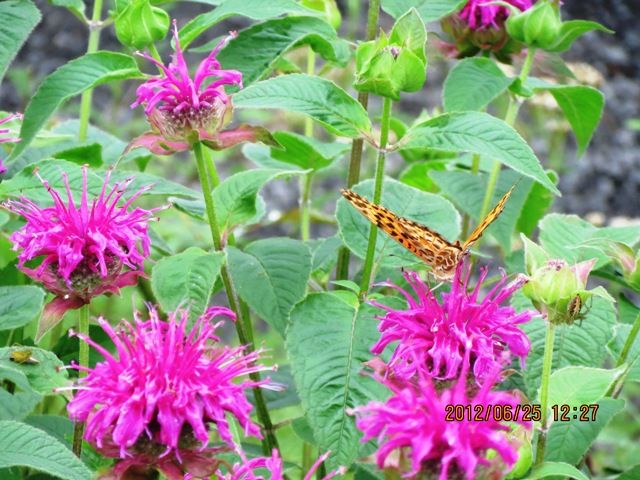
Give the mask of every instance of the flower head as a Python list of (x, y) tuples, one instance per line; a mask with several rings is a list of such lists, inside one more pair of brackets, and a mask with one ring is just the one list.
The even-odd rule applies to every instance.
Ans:
[(156, 154), (169, 154), (176, 151), (189, 150), (194, 142), (203, 141), (212, 148), (223, 149), (244, 141), (262, 141), (270, 138), (265, 129), (243, 125), (233, 130), (221, 131), (231, 119), (232, 109), (230, 96), (225, 92), (225, 86), (230, 85), (242, 88), (242, 75), (240, 71), (223, 69), (216, 57), (219, 52), (236, 35), (232, 33), (221, 41), (200, 64), (192, 77), (189, 72), (180, 44), (175, 20), (173, 25), (175, 52), (171, 63), (167, 66), (145, 53), (139, 53), (160, 68), (160, 76), (151, 78), (137, 88), (137, 100), (132, 104), (132, 108), (142, 105), (153, 130), (134, 139), (127, 148), (145, 147)]
[[(496, 4), (493, 0), (469, 0), (460, 12), (446, 17), (442, 22), (443, 29), (455, 39), (455, 45), (444, 43), (445, 49), (453, 52), (460, 57), (474, 55), (480, 51), (492, 51), (500, 60), (509, 61), (511, 55), (520, 51), (522, 46), (517, 42), (511, 39), (506, 30), (505, 23), (511, 13), (511, 9), (505, 6)], [(513, 10), (524, 11), (532, 7), (533, 0), (504, 0), (507, 4), (511, 5)]]
[[(379, 468), (397, 467), (410, 478), (425, 472), (428, 478), (443, 480), (450, 478), (462, 478), (473, 480), (481, 468), (487, 471), (501, 470), (503, 474), (518, 460), (517, 447), (509, 436), (510, 426), (495, 420), (493, 413), (478, 421), (474, 418), (475, 412), (500, 407), (503, 412), (510, 411), (512, 417), (516, 416), (516, 408), (520, 401), (518, 397), (507, 391), (491, 391), (499, 377), (499, 368), (495, 368), (486, 376), (480, 388), (472, 395), (468, 394), (469, 387), (467, 383), (469, 363), (469, 350), (457, 383), (438, 392), (431, 378), (425, 371), (419, 371), (417, 376), (410, 380), (397, 378), (376, 378), (391, 389), (392, 395), (386, 402), (372, 402), (365, 406), (355, 408), (351, 412), (357, 415), (356, 426), (364, 432), (363, 443), (375, 438), (380, 446), (375, 454)], [(447, 405), (470, 405), (471, 416), (465, 415), (455, 421), (447, 421)], [(398, 453), (408, 460), (409, 465), (397, 464)], [(490, 449), (500, 454), (490, 460)], [(521, 415), (512, 419), (524, 424)]]
[[(497, 29), (501, 28), (510, 13), (509, 9), (504, 6), (495, 4), (490, 0), (469, 0), (463, 8), (458, 14), (460, 18), (466, 22), (470, 29), (475, 30)], [(532, 0), (506, 0), (507, 3), (522, 11), (524, 11), (532, 7)]]
[[(243, 462), (234, 464), (232, 471), (226, 474), (218, 471), (218, 477), (224, 480), (267, 480), (267, 478), (255, 472), (257, 470), (264, 470), (270, 473), (269, 480), (283, 480), (283, 462), (275, 448), (271, 457), (259, 457), (248, 460), (242, 451), (240, 454)], [(319, 467), (329, 456), (331, 452), (327, 452), (321, 455), (304, 476), (304, 480), (310, 480)], [(341, 467), (336, 470), (327, 474), (321, 480), (328, 480), (338, 475), (344, 474), (346, 469)]]
[(382, 283), (398, 291), (407, 299), (408, 309), (396, 309), (377, 302), (370, 302), (388, 313), (380, 318), (379, 330), (382, 336), (372, 348), (372, 353), (379, 354), (392, 342), (399, 341), (388, 365), (394, 375), (408, 378), (423, 370), (433, 377), (444, 380), (458, 377), (467, 344), (469, 344), (474, 375), (479, 379), (488, 371), (504, 361), (503, 352), (507, 350), (521, 358), (527, 357), (530, 347), (530, 341), (525, 333), (518, 328), (519, 324), (529, 321), (535, 313), (528, 311), (517, 313), (512, 307), (501, 305), (526, 282), (522, 277), (508, 284), (505, 276), (480, 300), (480, 290), (489, 270), (483, 268), (475, 288), (469, 294), (470, 267), (462, 261), (457, 267), (450, 292), (442, 294), (442, 301), (438, 300), (433, 292), (419, 277), (416, 272), (406, 272), (404, 276), (415, 292), (415, 297), (400, 287), (389, 283)]
[[(0, 128), (0, 143), (16, 143), (20, 141), (20, 138), (14, 137), (2, 137), (5, 135), (10, 133), (12, 131), (8, 128)], [(17, 113), (15, 114), (11, 114), (4, 118), (0, 118), (0, 126), (5, 124), (15, 119), (22, 119), (22, 114)], [(1, 159), (0, 160), (0, 174), (6, 173), (6, 168)]]
[(120, 457), (176, 455), (179, 460), (184, 451), (200, 451), (209, 443), (209, 425), (214, 424), (221, 441), (236, 448), (226, 415), (231, 414), (243, 428), (245, 434), (261, 438), (260, 428), (250, 419), (252, 407), (245, 395), (246, 390), (266, 384), (268, 379), (258, 382), (247, 379), (238, 380), (252, 373), (269, 369), (256, 363), (260, 355), (259, 351), (245, 353), (245, 347), (231, 347), (220, 345), (214, 330), (223, 322), (212, 324), (210, 319), (222, 315), (235, 319), (233, 312), (223, 307), (213, 307), (197, 320), (193, 328), (188, 328), (188, 313), (185, 309), (170, 313), (167, 321), (161, 321), (155, 308), (149, 307), (149, 320), (143, 321), (137, 313), (133, 324), (123, 321), (120, 329), (115, 330), (102, 317), (98, 322), (113, 342), (117, 352), (115, 356), (84, 335), (76, 334), (104, 356), (104, 360), (91, 369), (79, 366), (74, 367), (87, 371), (87, 376), (79, 380), (78, 391), (67, 408), (71, 418), (86, 422), (85, 440), (107, 454), (116, 450)]
[[(19, 251), (17, 267), (34, 280), (41, 283), (59, 298), (49, 304), (47, 313), (57, 317), (70, 308), (77, 308), (89, 302), (92, 297), (105, 293), (118, 293), (120, 287), (136, 284), (138, 276), (143, 275), (143, 264), (150, 251), (148, 225), (156, 209), (130, 208), (133, 201), (151, 187), (143, 188), (118, 205), (132, 179), (116, 182), (109, 191), (108, 186), (111, 172), (107, 171), (102, 188), (98, 196), (90, 202), (87, 182), (87, 167), (82, 167), (83, 185), (79, 205), (74, 200), (67, 174), (63, 172), (62, 176), (66, 189), (66, 200), (42, 178), (41, 181), (53, 199), (53, 206), (43, 208), (26, 198), (7, 202), (2, 206), (26, 219), (26, 224), (10, 236), (14, 250)], [(40, 265), (33, 269), (26, 266), (26, 262), (42, 257)]]

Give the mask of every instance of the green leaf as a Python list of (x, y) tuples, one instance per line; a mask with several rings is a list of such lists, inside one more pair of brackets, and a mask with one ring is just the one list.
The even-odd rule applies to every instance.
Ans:
[(92, 477), (92, 473), (88, 469), (69, 449), (54, 437), (35, 427), (15, 421), (0, 421), (0, 469), (15, 466), (25, 466), (37, 470), (45, 472), (65, 480), (85, 480)]
[[(616, 312), (614, 306), (610, 302), (603, 299), (594, 297), (591, 305), (585, 305), (583, 312), (587, 317), (581, 322), (577, 322), (572, 325), (563, 325), (556, 327), (556, 334), (552, 366), (554, 370), (569, 366), (601, 367), (608, 356), (606, 346), (613, 335), (613, 330), (616, 323)], [(540, 383), (546, 328), (546, 322), (538, 316), (521, 327), (529, 337), (532, 345), (523, 374), (527, 392), (529, 397), (534, 397)], [(529, 308), (533, 308), (525, 297), (519, 294), (515, 297), (524, 303)]]
[(393, 17), (398, 18), (412, 8), (416, 8), (425, 23), (437, 20), (457, 11), (465, 4), (467, 0), (382, 0), (382, 9)]
[(264, 20), (289, 14), (294, 13), (306, 15), (313, 15), (314, 11), (301, 6), (293, 0), (269, 0), (267, 3), (262, 0), (226, 0), (218, 7), (208, 12), (198, 15), (190, 21), (180, 30), (179, 35), (181, 44), (184, 49), (201, 34), (216, 24), (227, 18), (234, 16), (243, 16), (255, 20)]
[[(630, 368), (625, 381), (631, 381), (640, 382), (640, 335), (637, 335), (627, 355), (626, 364), (630, 366)], [(616, 335), (611, 341), (608, 346), (613, 356), (616, 360), (620, 357), (623, 347), (631, 332), (632, 326), (621, 324), (616, 327)]]
[(25, 111), (20, 133), (21, 142), (16, 145), (11, 153), (9, 159), (17, 158), (30, 143), (49, 118), (61, 104), (70, 98), (81, 93), (86, 90), (111, 81), (138, 77), (142, 76), (135, 61), (131, 56), (122, 54), (104, 51), (84, 55), (65, 64), (45, 78), (27, 106)]
[(41, 430), (53, 436), (61, 442), (65, 444), (70, 444), (73, 435), (74, 425), (72, 421), (67, 416), (49, 415), (32, 415), (24, 419), (24, 422)]
[(26, 325), (38, 317), (42, 309), (45, 296), (45, 292), (41, 288), (34, 286), (2, 286), (0, 289), (0, 331), (18, 328)]
[[(82, 168), (77, 164), (63, 160), (52, 160), (48, 159), (29, 165), (8, 180), (0, 183), (0, 197), (20, 197), (25, 196), (37, 203), (47, 204), (51, 203), (51, 196), (34, 172), (36, 168), (41, 178), (46, 179), (51, 187), (64, 195), (65, 189), (62, 173), (67, 173), (71, 191), (78, 200), (82, 191)], [(144, 195), (179, 195), (192, 198), (198, 195), (195, 191), (169, 180), (149, 174), (122, 170), (116, 170), (111, 173), (110, 184), (127, 179), (131, 179), (125, 194), (125, 198), (129, 197), (143, 187), (153, 186), (150, 190), (146, 191)], [(87, 189), (91, 197), (100, 194), (104, 181), (105, 171), (89, 170), (87, 176)]]
[(475, 57), (459, 61), (449, 73), (443, 85), (443, 103), (445, 110), (449, 112), (456, 111), (475, 110), (479, 111), (483, 109), (496, 98), (508, 89), (513, 80), (505, 75), (492, 60), (482, 57)]
[(52, 5), (62, 7), (67, 9), (79, 18), (85, 20), (85, 5), (83, 0), (48, 0)]
[(233, 247), (227, 247), (227, 255), (230, 273), (239, 295), (259, 317), (263, 319), (284, 336), (289, 320), (289, 315), (294, 305), (304, 297), (312, 265), (312, 257), (309, 248), (302, 242), (287, 238), (270, 238), (253, 242), (242, 251)]
[[(525, 203), (521, 211), (517, 226), (518, 231), (525, 233), (525, 235), (530, 236), (537, 226), (540, 221), (547, 212), (553, 203), (554, 195), (539, 183), (532, 183), (532, 187)], [(548, 171), (548, 175), (554, 184), (558, 184), (558, 178), (554, 171)]]
[[(68, 374), (62, 361), (52, 352), (38, 348), (32, 347), (14, 346), (12, 347), (0, 348), (0, 366), (9, 369), (13, 369), (22, 372), (26, 377), (32, 389), (36, 392), (42, 395), (54, 395), (53, 389), (68, 385)], [(23, 351), (30, 350), (31, 356), (37, 363), (18, 363), (11, 360), (11, 354), (16, 351)]]
[(603, 244), (610, 241), (623, 243), (632, 246), (640, 242), (640, 227), (636, 226), (620, 227), (610, 227), (598, 228), (575, 215), (566, 215), (553, 213), (545, 216), (539, 224), (540, 231), (539, 240), (541, 245), (552, 257), (564, 259), (570, 263), (577, 263), (581, 261), (596, 258), (597, 262), (594, 268), (600, 268), (611, 262), (611, 258), (604, 251)]
[(103, 165), (102, 154), (102, 146), (97, 143), (90, 143), (92, 144), (80, 145), (56, 152), (53, 156), (53, 158), (60, 159), (75, 163), (79, 165), (88, 165), (93, 168), (98, 168)]
[(429, 161), (417, 162), (411, 163), (400, 175), (399, 180), (404, 183), (415, 188), (428, 192), (437, 193), (439, 189), (435, 182), (430, 177), (430, 172), (436, 172), (445, 171), (450, 161), (430, 160)]
[[(30, 414), (35, 407), (42, 399), (40, 395), (32, 389), (24, 373), (13, 366), (8, 367), (0, 363), (0, 420), (16, 420), (21, 419)], [(14, 388), (13, 394), (4, 389), (6, 384), (12, 384)]]
[(369, 132), (372, 127), (366, 111), (361, 104), (333, 82), (319, 77), (302, 74), (290, 74), (259, 82), (252, 85), (240, 91), (234, 95), (234, 107), (241, 108), (279, 109), (305, 114), (309, 116), (338, 136), (357, 137)]
[[(475, 175), (469, 172), (461, 171), (432, 171), (431, 176), (445, 195), (449, 198), (466, 214), (479, 223), (482, 206), (488, 182), (488, 174)], [(534, 182), (524, 179), (515, 189), (507, 202), (503, 211), (498, 218), (486, 231), (495, 236), (503, 250), (508, 253), (511, 249), (511, 240), (519, 218), (528, 195)], [(504, 171), (499, 178), (491, 202), (490, 207), (494, 206), (506, 192), (522, 178), (518, 173), (511, 171)]]
[[(604, 398), (597, 402), (599, 406), (595, 417), (595, 421), (591, 421), (592, 410), (587, 412), (588, 421), (582, 421), (578, 418), (571, 418), (574, 414), (569, 415), (571, 419), (569, 422), (554, 422), (549, 429), (545, 451), (545, 460), (550, 461), (564, 462), (573, 465), (578, 464), (593, 442), (614, 416), (624, 409), (625, 401), (621, 399)], [(581, 412), (576, 414), (580, 416)]]
[(225, 69), (233, 69), (241, 71), (243, 75), (243, 83), (245, 87), (267, 76), (273, 69), (278, 60), (289, 50), (304, 45), (308, 45), (326, 60), (344, 66), (350, 57), (349, 45), (343, 40), (339, 38), (334, 28), (319, 17), (298, 16), (270, 20), (253, 26), (240, 32), (236, 38), (232, 39), (217, 57)]
[(595, 403), (604, 397), (606, 393), (615, 380), (623, 373), (625, 367), (614, 369), (609, 369), (593, 368), (578, 366), (570, 366), (554, 371), (551, 375), (549, 383), (549, 392), (548, 405), (561, 405), (565, 404), (574, 407), (578, 407), (582, 405)]
[(568, 21), (562, 22), (559, 38), (553, 47), (545, 50), (553, 52), (563, 52), (569, 50), (575, 40), (587, 32), (596, 30), (608, 33), (614, 33), (613, 31), (594, 21), (578, 20), (572, 20)]
[(8, 68), (23, 44), (29, 36), (31, 32), (39, 22), (41, 18), (40, 10), (29, 0), (10, 0), (0, 2), (0, 82), (1, 82)]
[(587, 476), (573, 466), (565, 463), (557, 462), (545, 462), (540, 465), (536, 466), (526, 478), (525, 480), (538, 480), (543, 478), (555, 476), (568, 477), (577, 480), (591, 480)]
[(373, 307), (365, 304), (358, 308), (329, 293), (312, 293), (291, 311), (291, 323), (288, 330), (286, 344), (299, 394), (315, 439), (322, 451), (331, 450), (333, 454), (326, 460), (328, 471), (340, 465), (348, 467), (359, 457), (362, 449), (360, 442), (361, 434), (355, 426), (354, 417), (347, 413), (347, 409), (359, 405), (363, 405), (374, 399), (382, 399), (386, 390), (383, 386), (361, 372), (363, 363), (371, 358), (370, 347), (378, 338)]
[(587, 147), (601, 119), (605, 103), (605, 99), (603, 93), (593, 87), (577, 85), (559, 85), (535, 80), (530, 84), (535, 92), (547, 91), (552, 95), (572, 128), (578, 144), (578, 156), (582, 155)]
[(428, 148), (444, 151), (463, 151), (486, 156), (499, 161), (518, 172), (537, 181), (554, 193), (559, 194), (559, 191), (546, 175), (539, 161), (530, 147), (514, 129), (501, 120), (485, 113), (477, 112), (458, 112), (441, 115), (430, 119), (411, 128), (402, 141), (403, 148)]
[[(63, 152), (82, 147), (93, 145), (101, 145), (101, 152), (102, 164), (110, 166), (120, 160), (120, 166), (132, 161), (141, 161), (151, 158), (150, 154), (142, 149), (136, 149), (131, 151), (121, 159), (121, 155), (126, 147), (126, 143), (114, 136), (96, 127), (89, 125), (85, 142), (78, 142), (77, 137), (79, 126), (79, 120), (74, 119), (63, 122), (55, 126), (48, 134), (55, 137), (55, 141), (43, 143), (39, 140), (46, 131), (41, 130), (29, 147), (16, 159), (11, 164), (12, 170), (18, 171), (30, 164), (58, 156)], [(91, 165), (96, 164), (92, 158), (88, 158), (85, 162)]]
[[(216, 210), (216, 216), (220, 229), (225, 232), (229, 232), (241, 224), (257, 223), (264, 214), (265, 208), (262, 200), (258, 193), (265, 184), (275, 179), (305, 173), (299, 170), (254, 169), (237, 173), (226, 179), (213, 191), (213, 197)], [(194, 218), (205, 221), (205, 208), (203, 200), (181, 200), (172, 198), (171, 200), (176, 207)]]
[(640, 476), (640, 465), (635, 465), (635, 466), (631, 468), (615, 478), (615, 480), (637, 480)]
[[(385, 178), (381, 204), (397, 215), (419, 222), (436, 231), (452, 242), (460, 234), (460, 216), (451, 203), (440, 196), (421, 191), (389, 178)], [(367, 248), (369, 233), (372, 224), (342, 197), (338, 202), (336, 213), (339, 229), (339, 234), (347, 247), (356, 255), (361, 258), (365, 258)], [(376, 249), (376, 260), (382, 267), (396, 267), (412, 265), (420, 260), (385, 233), (380, 232), (377, 238)], [(373, 180), (366, 180), (354, 186), (352, 190), (370, 199), (373, 197)]]
[(165, 312), (176, 310), (179, 306), (189, 308), (189, 317), (192, 322), (204, 313), (208, 306), (215, 281), (219, 274), (224, 258), (222, 252), (208, 253), (199, 248), (191, 247), (181, 253), (159, 260), (153, 268), (152, 272), (151, 283), (154, 294)]

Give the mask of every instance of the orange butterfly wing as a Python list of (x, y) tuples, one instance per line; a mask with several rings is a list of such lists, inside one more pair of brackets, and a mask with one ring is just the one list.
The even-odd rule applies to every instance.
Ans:
[(457, 264), (459, 257), (463, 252), (458, 243), (453, 244), (449, 242), (440, 235), (421, 224), (403, 217), (398, 216), (382, 206), (373, 203), (353, 191), (347, 190), (342, 190), (343, 195), (360, 213), (411, 252), (433, 268), (437, 274), (443, 278), (448, 278), (452, 273), (451, 269)]
[(515, 184), (507, 191), (496, 205), (473, 231), (461, 247), (465, 251), (480, 238), (487, 227), (488, 227), (497, 219), (504, 209), (507, 201), (515, 188)]

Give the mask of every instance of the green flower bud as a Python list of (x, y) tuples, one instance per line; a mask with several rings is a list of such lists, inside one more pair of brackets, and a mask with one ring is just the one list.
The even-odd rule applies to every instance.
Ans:
[(388, 38), (383, 31), (377, 40), (360, 44), (356, 52), (356, 80), (354, 85), (357, 90), (364, 92), (370, 92), (399, 101), (401, 92), (413, 92), (421, 89), (426, 79), (426, 70), (427, 62), (425, 50), (426, 32), (423, 22), (415, 9), (411, 9), (396, 22)]
[(590, 290), (586, 288), (589, 275), (596, 262), (596, 258), (571, 265), (561, 259), (553, 259), (540, 247), (523, 235), (522, 237), (525, 249), (525, 263), (528, 277), (528, 281), (522, 289), (523, 294), (531, 300), (535, 307), (547, 317), (548, 321), (554, 324), (570, 324), (584, 317), (583, 307), (590, 298), (595, 295), (613, 302), (613, 298), (601, 287)]
[(152, 6), (149, 0), (133, 0), (119, 13), (115, 20), (115, 29), (117, 38), (123, 45), (138, 49), (142, 49), (151, 44), (164, 38), (168, 31), (170, 24), (170, 19), (168, 14), (163, 10), (157, 7)]
[(551, 49), (558, 41), (562, 25), (559, 8), (558, 5), (547, 0), (539, 0), (531, 9), (518, 13), (513, 12), (508, 18), (506, 22), (507, 31), (510, 37), (529, 46), (544, 49)]

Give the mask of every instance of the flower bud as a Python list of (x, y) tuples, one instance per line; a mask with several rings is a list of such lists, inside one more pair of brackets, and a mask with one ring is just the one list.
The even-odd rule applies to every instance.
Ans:
[(596, 263), (596, 259), (590, 259), (570, 266), (565, 260), (551, 258), (543, 249), (522, 235), (525, 246), (525, 261), (528, 277), (528, 281), (522, 290), (524, 295), (530, 299), (536, 308), (546, 316), (549, 322), (556, 324), (570, 324), (583, 316), (582, 308), (586, 301), (595, 295), (613, 301), (607, 292), (601, 286), (591, 290), (586, 289), (589, 274)]
[(614, 258), (621, 268), (623, 277), (632, 288), (640, 292), (640, 251), (636, 255), (628, 245), (618, 242), (613, 242), (608, 247), (609, 255)]
[(540, 0), (531, 9), (516, 14), (512, 13), (506, 21), (506, 29), (510, 37), (529, 46), (544, 49), (550, 49), (557, 43), (562, 24), (558, 5), (547, 0)]
[(163, 39), (167, 34), (170, 24), (169, 15), (163, 10), (157, 7), (152, 6), (149, 0), (132, 0), (117, 16), (115, 22), (115, 29), (117, 38), (124, 46), (141, 49), (155, 42)]
[(389, 36), (382, 32), (377, 40), (360, 44), (356, 52), (356, 81), (354, 85), (356, 89), (362, 92), (370, 92), (399, 101), (401, 92), (413, 92), (421, 89), (426, 79), (426, 71), (427, 61), (425, 52), (426, 32), (423, 21), (415, 9), (411, 9), (396, 22)]

